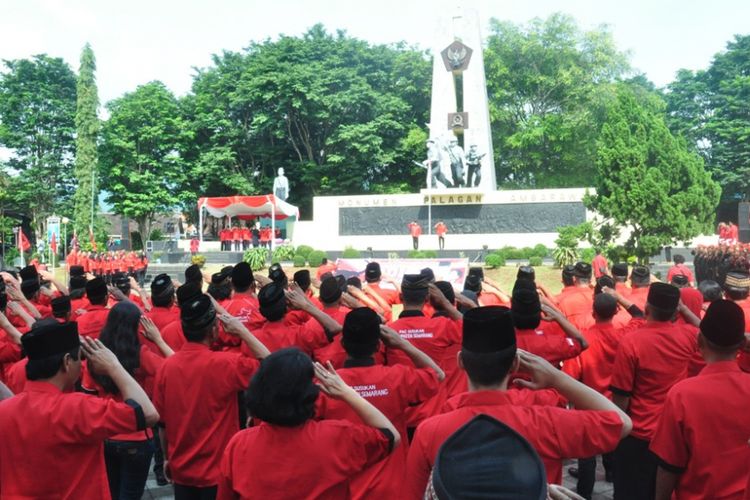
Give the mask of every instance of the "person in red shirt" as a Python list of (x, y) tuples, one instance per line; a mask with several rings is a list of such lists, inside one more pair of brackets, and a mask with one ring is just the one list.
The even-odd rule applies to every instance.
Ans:
[(625, 297), (630, 293), (630, 289), (627, 285), (627, 281), (629, 272), (628, 265), (627, 263), (617, 263), (612, 266), (612, 277), (615, 282), (615, 289), (620, 296)]
[(750, 461), (750, 448), (747, 444), (750, 428), (750, 375), (742, 373), (736, 363), (737, 352), (745, 343), (745, 318), (742, 310), (733, 301), (719, 300), (710, 305), (700, 325), (698, 345), (707, 365), (697, 376), (679, 382), (672, 387), (667, 395), (650, 448), (659, 459), (655, 495), (656, 500), (722, 498), (740, 498), (746, 485), (747, 465)]
[[(252, 380), (247, 393), (247, 409), (260, 423), (235, 435), (226, 448), (221, 463), (221, 476), (218, 496), (220, 500), (242, 498), (264, 498), (271, 499), (292, 498), (301, 500), (325, 498), (338, 499), (351, 498), (349, 483), (352, 477), (386, 458), (401, 443), (400, 433), (384, 414), (344, 382), (331, 367), (327, 369), (319, 364), (314, 365), (305, 354), (294, 348), (287, 348), (268, 356)], [(361, 424), (342, 420), (313, 420), (314, 408), (320, 389), (329, 397), (343, 401), (359, 417)], [(318, 378), (318, 384), (313, 383), (313, 374)]]
[(165, 473), (174, 483), (175, 499), (208, 498), (215, 496), (219, 477), (219, 464), (223, 450), (230, 439), (239, 429), (237, 392), (246, 388), (261, 359), (269, 355), (268, 351), (237, 319), (225, 314), (218, 317), (228, 332), (237, 334), (245, 343), (254, 357), (236, 353), (210, 351), (209, 347), (216, 339), (218, 332), (217, 313), (209, 297), (203, 294), (182, 307), (180, 318), (187, 343), (173, 356), (167, 358), (157, 374), (154, 386), (154, 403), (160, 411), (163, 431), (159, 433), (165, 461)]
[(251, 236), (251, 232), (249, 227), (245, 226), (244, 225), (241, 229), (242, 245), (243, 250), (246, 250), (250, 248)]
[(109, 310), (107, 307), (108, 291), (107, 286), (102, 278), (98, 277), (91, 280), (86, 283), (86, 295), (90, 305), (86, 308), (86, 312), (78, 318), (78, 328), (81, 335), (94, 338), (98, 338), (101, 331), (105, 324)]
[[(281, 284), (271, 282), (260, 289), (258, 296), (260, 311), (267, 321), (256, 333), (257, 338), (272, 352), (288, 347), (294, 346), (311, 355), (315, 350), (329, 345), (342, 328), (341, 324), (323, 312), (310, 302), (301, 290), (295, 285), (286, 292)], [(310, 323), (291, 325), (284, 320), (287, 313), (287, 301), (291, 308), (306, 311), (316, 322)]]
[[(628, 435), (631, 427), (630, 418), (602, 395), (571, 378), (539, 357), (516, 349), (515, 330), (510, 310), (499, 305), (470, 309), (464, 316), (462, 345), (459, 357), (459, 365), (467, 374), (469, 381), (469, 392), (456, 396), (456, 407), (452, 411), (426, 419), (417, 429), (408, 454), (405, 498), (413, 499), (422, 498), (431, 470), (440, 447), (451, 434), (478, 414), (483, 413), (499, 420), (524, 436), (532, 445), (545, 463), (549, 483), (561, 482), (561, 459), (569, 457), (590, 456), (611, 451), (623, 437)], [(536, 389), (552, 387), (573, 404), (577, 410), (569, 410), (550, 406), (516, 405), (508, 387), (511, 372), (526, 372), (531, 380), (518, 380), (517, 385), (524, 388)]]
[(238, 225), (234, 225), (231, 230), (232, 239), (233, 245), (233, 251), (237, 252), (242, 250), (242, 232)]
[(316, 273), (316, 277), (318, 280), (322, 280), (322, 276), (327, 273), (332, 273), (336, 271), (336, 264), (329, 262), (327, 258), (323, 258), (320, 265), (317, 269)]
[[(611, 400), (612, 394), (609, 388), (615, 355), (621, 339), (627, 332), (643, 324), (643, 312), (620, 296), (612, 289), (611, 293), (599, 293), (594, 297), (593, 314), (596, 323), (583, 333), (590, 347), (579, 355), (580, 368), (580, 381)], [(591, 498), (595, 482), (596, 462), (596, 457), (578, 459), (578, 472), (570, 474), (578, 479), (577, 488), (577, 493), (585, 498)], [(614, 324), (613, 320), (618, 310), (618, 300), (631, 318), (627, 327), (619, 327)], [(609, 453), (602, 456), (606, 479), (611, 483), (613, 476), (613, 454)]]
[[(392, 312), (392, 307), (400, 302), (400, 290), (397, 283), (392, 280), (383, 278), (381, 268), (379, 262), (369, 262), (365, 269), (365, 278), (366, 286), (363, 287), (363, 291), (377, 300), (385, 310), (388, 317)], [(391, 285), (391, 287), (381, 287), (381, 280)]]
[(597, 248), (595, 250), (595, 256), (591, 263), (591, 267), (593, 272), (594, 280), (604, 275), (609, 275), (610, 273), (609, 266), (606, 257), (603, 256), (601, 249)]
[(669, 389), (687, 376), (688, 365), (697, 348), (696, 333), (692, 326), (674, 323), (680, 299), (679, 288), (657, 281), (650, 286), (646, 308), (646, 323), (622, 338), (615, 357), (610, 388), (617, 406), (628, 412), (633, 420), (633, 433), (621, 442), (615, 453), (614, 485), (616, 498), (653, 498), (656, 477), (657, 461), (648, 448), (651, 441)]
[[(142, 345), (138, 341), (139, 330), (142, 326), (146, 332), (163, 350), (166, 357), (174, 353), (162, 339), (158, 331), (150, 320), (142, 316), (141, 310), (132, 302), (123, 301), (118, 303), (112, 308), (99, 338), (103, 345), (111, 350), (126, 370), (144, 389), (148, 393), (158, 369), (164, 360)], [(143, 495), (153, 452), (153, 433), (148, 429), (113, 436), (105, 441), (104, 454), (110, 490), (113, 498), (127, 498), (140, 499)], [(89, 367), (87, 363), (83, 369), (82, 384), (85, 391), (106, 399), (123, 402), (122, 396), (114, 382), (109, 376), (96, 371), (94, 366)]]
[(637, 265), (632, 268), (630, 277), (631, 287), (628, 295), (628, 299), (642, 310), (645, 310), (649, 289), (651, 282), (651, 275), (648, 267)]
[(0, 292), (0, 381), (7, 381), (6, 372), (13, 364), (21, 359), (21, 332), (12, 325), (5, 315), (6, 310), (7, 298), (4, 292)]
[[(233, 292), (230, 300), (223, 306), (228, 314), (237, 318), (249, 331), (254, 332), (262, 328), (266, 320), (260, 313), (258, 300), (255, 294), (254, 276), (250, 267), (246, 262), (240, 262), (233, 267), (231, 275), (231, 284)], [(219, 339), (223, 349), (238, 352), (241, 346), (241, 340), (220, 328)]]
[[(407, 423), (409, 427), (415, 427), (423, 420), (440, 410), (450, 395), (450, 390), (459, 384), (461, 375), (457, 367), (456, 357), (461, 341), (461, 314), (445, 297), (434, 284), (429, 283), (428, 278), (422, 274), (408, 274), (403, 277), (401, 285), (401, 296), (404, 308), (398, 319), (392, 322), (388, 326), (436, 362), (446, 374), (446, 379), (441, 385), (437, 394), (420, 405), (410, 408), (407, 415)], [(386, 357), (388, 365), (404, 364), (408, 366), (414, 366), (411, 360), (401, 351), (386, 348)], [(445, 311), (445, 316), (427, 317), (423, 311), (425, 303), (433, 296), (439, 305), (440, 310)]]
[[(405, 412), (408, 407), (424, 401), (438, 392), (438, 383), (446, 377), (436, 363), (406, 340), (402, 339), (395, 331), (380, 325), (380, 317), (371, 309), (363, 307), (352, 310), (345, 318), (341, 342), (346, 350), (347, 358), (342, 369), (337, 370), (338, 375), (350, 386), (382, 412), (390, 420), (401, 435), (406, 435), (407, 430)], [(406, 466), (407, 446), (402, 446), (387, 458), (352, 478), (351, 485), (351, 498), (394, 498), (399, 496)], [(341, 419), (356, 423), (360, 422), (358, 415), (345, 403), (322, 396), (319, 400), (318, 416), (327, 419)], [(413, 361), (414, 367), (404, 365), (384, 366), (376, 362), (374, 355), (378, 352), (381, 338), (392, 349), (400, 349)]]
[[(160, 416), (143, 390), (121, 365), (113, 354), (97, 340), (85, 338), (80, 342), (76, 323), (59, 323), (53, 320), (46, 320), (23, 337), (23, 346), (28, 359), (26, 370), (28, 378), (23, 392), (0, 403), (0, 492), (1, 498), (110, 498), (103, 452), (104, 440), (114, 435), (142, 430), (156, 422)], [(70, 392), (79, 378), (81, 370), (81, 354), (85, 355), (89, 366), (110, 377), (125, 402), (96, 398), (85, 394)]]
[[(344, 321), (351, 309), (341, 304), (342, 294), (342, 285), (339, 281), (339, 276), (324, 279), (320, 286), (320, 291), (319, 296), (322, 306), (321, 311), (329, 316), (338, 323), (343, 325)], [(335, 370), (342, 367), (347, 357), (340, 337), (327, 345), (314, 351), (312, 358), (321, 362), (325, 363), (330, 361)], [(315, 327), (315, 319), (310, 318), (308, 321), (308, 326)], [(342, 281), (344, 277), (340, 277)]]
[[(588, 347), (588, 343), (578, 329), (546, 301), (543, 305), (534, 283), (520, 278), (514, 286), (511, 308), (515, 330), (515, 338), (518, 344), (519, 348), (541, 357), (558, 367), (561, 361), (575, 357)], [(542, 321), (542, 312), (546, 320)]]
[(439, 249), (443, 251), (445, 244), (445, 236), (448, 231), (447, 225), (441, 219), (434, 227), (436, 233), (438, 237)]
[[(162, 332), (171, 322), (179, 320), (180, 312), (179, 308), (175, 306), (175, 287), (169, 275), (163, 273), (156, 276), (151, 283), (151, 301), (153, 306), (151, 310), (146, 313), (146, 316), (151, 319), (158, 329)], [(141, 341), (155, 353), (161, 355), (158, 347), (147, 339), (141, 337)]]
[(692, 272), (685, 264), (685, 259), (683, 255), (679, 254), (675, 254), (673, 257), (674, 266), (673, 266), (668, 270), (667, 277), (666, 281), (671, 283), (675, 275), (681, 275), (686, 277), (688, 282), (690, 286), (695, 286), (695, 280)]
[(193, 237), (190, 241), (190, 249), (191, 255), (196, 255), (199, 251), (200, 240), (196, 237)]
[(592, 268), (589, 264), (582, 262), (577, 262), (573, 271), (575, 288), (559, 300), (558, 307), (568, 320), (580, 330), (583, 330), (593, 325), (593, 319), (591, 315), (593, 300), (593, 291), (591, 286)]
[(422, 233), (422, 229), (420, 225), (415, 221), (413, 221), (408, 224), (408, 228), (413, 241), (413, 249), (418, 251), (419, 245), (419, 238)]

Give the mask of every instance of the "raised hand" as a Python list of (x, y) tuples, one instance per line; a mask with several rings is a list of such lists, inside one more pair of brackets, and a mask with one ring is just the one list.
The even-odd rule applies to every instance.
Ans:
[(562, 372), (554, 367), (545, 359), (530, 353), (519, 348), (516, 353), (519, 360), (519, 371), (527, 374), (531, 377), (531, 381), (520, 379), (515, 379), (514, 383), (526, 388), (536, 390), (554, 386), (555, 380), (559, 377)]
[(81, 337), (81, 347), (88, 363), (88, 367), (97, 373), (108, 375), (112, 374), (121, 366), (117, 358), (100, 340), (87, 337)]
[(318, 385), (325, 394), (335, 399), (341, 399), (345, 397), (348, 392), (353, 391), (351, 387), (346, 384), (336, 372), (329, 360), (326, 368), (318, 362), (314, 362), (315, 375), (318, 380)]
[(140, 322), (143, 327), (143, 334), (145, 338), (155, 343), (162, 339), (161, 333), (152, 320), (144, 315), (141, 315)]
[(231, 315), (227, 313), (221, 313), (217, 315), (217, 317), (224, 327), (224, 331), (229, 334), (234, 336), (238, 336), (246, 330), (245, 326), (243, 324), (240, 319)]

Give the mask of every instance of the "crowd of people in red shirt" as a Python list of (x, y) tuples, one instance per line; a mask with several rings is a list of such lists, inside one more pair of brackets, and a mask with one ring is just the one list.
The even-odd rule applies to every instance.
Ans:
[(737, 225), (733, 222), (719, 222), (717, 229), (717, 233), (719, 237), (719, 245), (732, 245), (738, 243), (739, 239), (739, 229)]
[(148, 267), (149, 260), (144, 252), (127, 251), (123, 250), (102, 252), (85, 252), (74, 248), (68, 255), (65, 261), (69, 271), (75, 266), (81, 266), (84, 272), (104, 279), (106, 283), (111, 284), (114, 276), (118, 274), (126, 274), (135, 278), (142, 284)]
[(141, 498), (152, 462), (159, 483), (173, 485), (175, 498), (500, 498), (581, 498), (561, 487), (563, 459), (577, 458), (578, 495), (591, 499), (599, 454), (617, 498), (744, 498), (750, 476), (750, 357), (745, 350), (750, 308), (750, 277), (745, 270), (730, 270), (722, 283), (695, 283), (689, 269), (679, 259), (667, 282), (658, 281), (645, 266), (609, 265), (604, 258), (563, 268), (561, 293), (554, 294), (537, 282), (533, 267), (520, 267), (512, 291), (505, 292), (479, 268), (470, 268), (462, 290), (440, 280), (429, 267), (398, 282), (383, 275), (376, 261), (357, 276), (343, 277), (332, 262), (314, 276), (304, 269), (290, 276), (276, 263), (263, 276), (242, 262), (209, 275), (190, 265), (181, 284), (164, 273), (153, 278), (148, 294), (123, 272), (112, 277), (111, 286), (76, 263), (67, 285), (33, 266), (0, 275), (0, 469), (0, 498)]
[(272, 240), (281, 238), (282, 233), (280, 228), (276, 228), (274, 232), (270, 225), (261, 226), (257, 225), (250, 226), (246, 225), (243, 226), (237, 225), (225, 227), (219, 230), (219, 238), (222, 251), (243, 251), (251, 248), (263, 247), (270, 248)]

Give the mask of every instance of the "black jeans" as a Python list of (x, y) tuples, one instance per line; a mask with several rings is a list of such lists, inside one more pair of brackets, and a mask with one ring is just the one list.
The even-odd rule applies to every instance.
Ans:
[(419, 239), (420, 238), (413, 236), (413, 248), (414, 250), (418, 250), (419, 243)]
[(614, 500), (652, 500), (655, 495), (656, 472), (658, 463), (656, 457), (649, 449), (650, 442), (629, 436), (621, 440), (615, 451), (614, 488)]
[(444, 249), (445, 242), (445, 238), (442, 236), (438, 236), (439, 248), (440, 250)]
[(197, 487), (175, 484), (174, 485), (175, 500), (216, 500), (218, 486), (202, 487)]
[(113, 500), (140, 500), (143, 494), (153, 453), (153, 444), (151, 440), (135, 441), (120, 441), (106, 440), (104, 449), (105, 453), (105, 461), (110, 491)]
[[(588, 500), (592, 498), (594, 486), (596, 481), (596, 477), (597, 457), (590, 457), (578, 459), (578, 468), (577, 493)], [(605, 471), (613, 470), (614, 453), (613, 452), (602, 455), (602, 461)]]

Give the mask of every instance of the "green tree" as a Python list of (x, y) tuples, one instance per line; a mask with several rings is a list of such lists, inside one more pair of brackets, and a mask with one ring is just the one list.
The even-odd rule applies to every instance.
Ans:
[(100, 176), (102, 180), (101, 189), (107, 192), (108, 202), (112, 203), (116, 213), (132, 218), (138, 223), (140, 235), (149, 235), (154, 216), (175, 209), (189, 195), (184, 188), (187, 176), (185, 163), (180, 154), (181, 147), (190, 138), (176, 98), (161, 82), (151, 82), (107, 104), (110, 117), (102, 126), (102, 145), (100, 151)]
[(737, 36), (727, 44), (727, 50), (716, 55), (707, 70), (694, 72), (687, 70), (680, 70), (675, 81), (668, 86), (669, 92), (667, 96), (670, 129), (686, 138), (692, 148), (704, 157), (707, 167), (723, 188), (723, 199), (728, 200), (750, 199), (750, 115), (748, 103), (750, 99), (750, 35)]
[(618, 225), (631, 227), (631, 233), (625, 249), (645, 261), (663, 246), (680, 241), (685, 242), (700, 234), (712, 231), (714, 212), (720, 196), (720, 188), (704, 168), (702, 158), (688, 149), (683, 139), (673, 136), (666, 125), (664, 117), (664, 102), (656, 95), (641, 100), (631, 85), (621, 84), (616, 87), (616, 100), (610, 107), (598, 144), (595, 184), (596, 194), (586, 197), (586, 206)]
[(76, 102), (76, 78), (70, 67), (60, 58), (53, 58), (46, 55), (38, 55), (30, 59), (4, 61), (6, 71), (0, 75), (0, 145), (10, 149), (13, 153), (6, 166), (19, 174), (14, 176), (8, 189), (12, 205), (18, 210), (29, 215), (35, 223), (37, 231), (42, 232), (45, 216), (53, 212), (68, 213), (70, 196), (73, 191), (72, 166), (75, 127), (74, 118)]
[(313, 195), (358, 193), (364, 191), (392, 191), (416, 189), (424, 179), (424, 171), (412, 165), (411, 160), (422, 159), (425, 142), (417, 145), (408, 138), (423, 128), (429, 113), (430, 61), (424, 52), (414, 50), (402, 44), (373, 46), (339, 32), (330, 35), (319, 24), (300, 37), (281, 36), (278, 40), (252, 43), (244, 53), (225, 52), (215, 57), (213, 66), (198, 72), (193, 85), (193, 94), (182, 102), (196, 139), (185, 154), (196, 174), (193, 192), (217, 195), (269, 191), (278, 167), (283, 167), (290, 180), (291, 202), (308, 208)]
[(598, 133), (605, 118), (606, 107), (612, 96), (611, 83), (629, 70), (626, 56), (618, 51), (606, 26), (588, 32), (581, 30), (570, 16), (554, 14), (545, 20), (534, 19), (526, 27), (491, 19), (485, 59), (497, 178), (499, 184), (517, 187), (564, 187), (588, 185), (593, 174)]
[(76, 126), (76, 142), (75, 175), (78, 184), (74, 199), (74, 223), (79, 235), (86, 235), (88, 227), (93, 226), (95, 206), (95, 202), (97, 195), (94, 176), (97, 170), (98, 156), (97, 145), (100, 123), (97, 114), (99, 103), (95, 74), (96, 67), (95, 56), (88, 42), (83, 49), (77, 83), (77, 100), (75, 120)]

